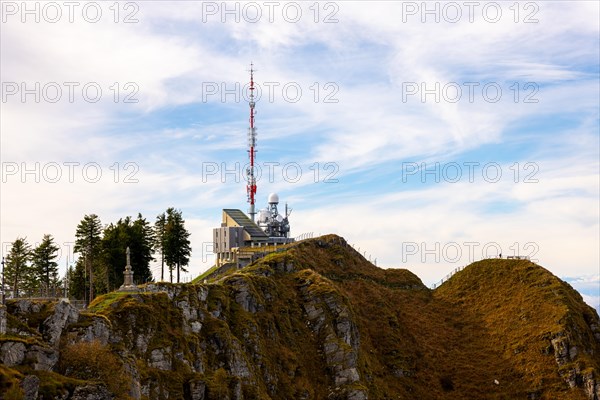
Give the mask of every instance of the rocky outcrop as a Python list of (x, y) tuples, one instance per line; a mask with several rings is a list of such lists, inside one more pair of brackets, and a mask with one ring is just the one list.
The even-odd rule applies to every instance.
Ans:
[(26, 363), (30, 364), (35, 370), (42, 371), (51, 371), (54, 367), (58, 361), (59, 353), (57, 349), (50, 347), (42, 346), (35, 344), (29, 347), (26, 353), (25, 360), (26, 358)]
[(18, 316), (23, 317), (34, 315), (40, 313), (42, 309), (46, 304), (42, 302), (25, 299), (15, 301), (14, 306), (13, 313)]
[(9, 341), (5, 341), (0, 348), (0, 359), (1, 363), (9, 367), (20, 365), (22, 364), (25, 358), (26, 346), (24, 342)]
[(39, 377), (32, 375), (28, 375), (21, 381), (20, 386), (22, 389), (24, 397), (24, 400), (37, 400), (38, 396), (40, 381)]
[(58, 361), (58, 351), (54, 348), (38, 345), (39, 344), (17, 341), (11, 341), (9, 340), (2, 343), (0, 347), (0, 359), (4, 365), (11, 367), (26, 364), (31, 365), (35, 370), (46, 371), (51, 371)]
[(102, 344), (105, 345), (109, 343), (120, 343), (120, 337), (116, 336), (112, 330), (112, 324), (105, 317), (97, 316), (89, 316), (89, 323), (84, 327), (78, 330), (78, 340), (87, 342), (98, 341)]
[(360, 381), (357, 362), (360, 349), (360, 341), (359, 332), (351, 313), (350, 306), (343, 299), (340, 293), (335, 290), (333, 285), (316, 274), (308, 272), (299, 278), (300, 289), (304, 301), (303, 305), (306, 315), (308, 324), (314, 333), (320, 338), (327, 365), (331, 372), (333, 378), (332, 393), (338, 398), (361, 400), (367, 399), (366, 391), (355, 387)]
[(600, 384), (594, 370), (582, 370), (582, 366), (578, 359), (578, 355), (581, 350), (577, 346), (573, 344), (573, 340), (571, 334), (564, 332), (560, 332), (551, 339), (551, 345), (553, 349), (555, 359), (558, 366), (560, 374), (563, 378), (570, 388), (581, 388), (590, 400), (600, 400)]
[(171, 350), (170, 346), (165, 348), (152, 350), (148, 363), (151, 367), (166, 371), (171, 370), (172, 365), (171, 360)]
[(234, 291), (233, 294), (235, 301), (246, 311), (251, 313), (255, 313), (264, 309), (254, 296), (253, 293), (255, 293), (255, 289), (251, 287), (249, 280), (242, 276), (238, 276), (228, 280), (228, 284), (231, 285)]
[(91, 385), (79, 386), (74, 390), (72, 395), (68, 400), (111, 400), (115, 398), (108, 390), (104, 385)]
[(5, 306), (0, 304), (0, 335), (3, 335), (7, 333), (7, 315), (6, 308)]
[(206, 383), (202, 380), (193, 380), (186, 383), (184, 393), (185, 398), (191, 400), (206, 400)]
[[(307, 399), (357, 400), (397, 398), (485, 398), (550, 398), (544, 387), (524, 385), (504, 394), (514, 373), (506, 363), (479, 380), (480, 366), (494, 369), (494, 362), (475, 363), (474, 359), (489, 351), (484, 345), (501, 341), (479, 342), (486, 351), (467, 353), (473, 350), (462, 342), (486, 332), (475, 316), (466, 317), (465, 306), (479, 302), (479, 297), (466, 303), (463, 296), (479, 287), (480, 278), (438, 299), (409, 271), (384, 271), (367, 262), (340, 237), (325, 238), (298, 243), (292, 250), (275, 253), (240, 271), (229, 271), (210, 283), (178, 285), (156, 282), (141, 287), (137, 293), (111, 293), (81, 313), (66, 301), (50, 303), (24, 300), (10, 302), (7, 335), (0, 337), (0, 361), (6, 370), (18, 370), (12, 379), (25, 399), (49, 398), (47, 378), (56, 386), (50, 398), (100, 400), (124, 397), (123, 390), (133, 399), (190, 399), (194, 400)], [(561, 334), (554, 330), (528, 331), (526, 323), (533, 313), (524, 303), (513, 313), (502, 314), (501, 322), (515, 314), (526, 316), (516, 322), (531, 341), (543, 335), (544, 356), (565, 382), (554, 372), (552, 385), (592, 400), (599, 400), (598, 369), (589, 361), (599, 354), (589, 340), (600, 342), (598, 315), (574, 313), (578, 323), (560, 320)], [(95, 351), (77, 359), (77, 367), (63, 366), (68, 353), (86, 347)], [(98, 361), (105, 363), (105, 375), (77, 376), (77, 369), (98, 367)], [(447, 367), (438, 365), (438, 356), (447, 350)], [(517, 354), (511, 347), (516, 340), (507, 343), (508, 358)], [(479, 374), (466, 373), (458, 376), (467, 365)], [(499, 298), (489, 303), (495, 306), (511, 299)], [(464, 392), (481, 387), (478, 393)], [(454, 365), (457, 356), (463, 364)], [(490, 319), (494, 311), (484, 314)]]
[(78, 310), (69, 303), (68, 300), (60, 300), (54, 307), (54, 311), (43, 323), (44, 339), (53, 346), (57, 346), (63, 331), (67, 325), (72, 324), (78, 321), (79, 314)]

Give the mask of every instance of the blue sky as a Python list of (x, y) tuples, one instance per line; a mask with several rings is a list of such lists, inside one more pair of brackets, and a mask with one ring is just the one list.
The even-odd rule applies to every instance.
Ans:
[(1, 240), (3, 253), (16, 236), (26, 236), (33, 243), (50, 232), (62, 246), (61, 265), (66, 264), (77, 223), (87, 213), (97, 213), (105, 224), (139, 212), (151, 221), (170, 205), (181, 209), (192, 234), (193, 257), (189, 275), (195, 275), (211, 266), (211, 228), (219, 225), (221, 208), (247, 208), (242, 171), (247, 161), (246, 144), (248, 109), (243, 88), (248, 82), (249, 62), (254, 62), (262, 95), (257, 104), (258, 159), (264, 175), (258, 184), (258, 207), (265, 206), (267, 195), (275, 190), (291, 206), (292, 235), (338, 233), (383, 267), (408, 268), (430, 285), (457, 267), (494, 253), (529, 255), (558, 276), (569, 280), (595, 308), (600, 305), (599, 204), (600, 197), (599, 144), (599, 31), (597, 2), (479, 2), (473, 10), (459, 2), (414, 2), (181, 2), (141, 1), (113, 3), (78, 3), (71, 16), (63, 3), (28, 2), (28, 14), (21, 2), (3, 2), (1, 32)]

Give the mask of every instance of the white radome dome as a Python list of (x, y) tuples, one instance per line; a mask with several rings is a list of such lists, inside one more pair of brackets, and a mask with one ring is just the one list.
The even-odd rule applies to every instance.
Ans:
[(268, 197), (268, 203), (271, 204), (278, 204), (279, 202), (279, 196), (275, 193), (271, 193)]

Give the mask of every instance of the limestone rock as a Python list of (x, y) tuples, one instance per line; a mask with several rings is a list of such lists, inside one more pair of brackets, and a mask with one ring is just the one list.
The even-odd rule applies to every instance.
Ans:
[(347, 391), (346, 399), (349, 400), (367, 400), (368, 398), (367, 394), (362, 390), (354, 389)]
[(249, 282), (243, 277), (239, 276), (231, 279), (227, 282), (234, 288), (234, 297), (236, 302), (246, 311), (252, 313), (256, 313), (259, 309), (257, 300), (253, 294), (252, 289)]
[[(565, 332), (560, 332), (551, 339), (551, 344), (553, 349), (556, 362), (563, 378), (570, 388), (581, 387), (590, 400), (600, 400), (600, 383), (595, 376), (594, 371), (583, 373), (580, 369), (579, 364), (572, 362), (576, 361), (579, 351), (576, 345), (572, 345), (573, 341), (570, 334)], [(567, 365), (572, 365), (570, 368), (566, 368)]]
[(35, 370), (39, 370), (48, 371), (52, 370), (58, 361), (59, 355), (57, 349), (44, 347), (37, 345), (33, 345), (26, 351), (26, 360), (32, 363), (32, 365)]
[[(332, 371), (335, 390), (341, 389), (345, 386), (360, 382), (360, 375), (357, 368), (360, 343), (359, 333), (356, 324), (352, 319), (352, 314), (347, 304), (343, 302), (342, 298), (333, 288), (329, 291), (317, 290), (311, 285), (327, 285), (326, 282), (317, 282), (308, 278), (303, 281), (301, 286), (304, 302), (303, 306), (311, 329), (323, 340), (322, 345), (328, 368)], [(352, 389), (336, 396), (336, 398), (366, 399), (367, 395), (363, 390)]]
[(42, 307), (42, 303), (35, 302), (27, 299), (16, 300), (15, 314), (23, 316), (30, 314), (39, 313)]
[(206, 383), (201, 380), (193, 380), (186, 383), (184, 394), (186, 399), (191, 400), (206, 400)]
[(186, 321), (193, 320), (197, 319), (197, 310), (193, 307), (192, 307), (188, 301), (181, 301), (177, 303), (177, 307), (181, 309), (183, 317)]
[(236, 377), (243, 378), (248, 378), (252, 376), (250, 369), (244, 357), (242, 347), (239, 341), (232, 338), (231, 345), (228, 349), (227, 353), (228, 364), (231, 375)]
[(12, 341), (4, 342), (0, 348), (0, 360), (5, 366), (10, 367), (22, 364), (25, 358), (25, 352), (26, 348), (25, 344), (21, 342)]
[(201, 304), (206, 304), (206, 302), (208, 295), (209, 291), (207, 287), (205, 286), (197, 286), (197, 297)]
[(0, 335), (6, 334), (7, 330), (7, 315), (6, 308), (4, 305), (0, 305)]
[(142, 354), (146, 353), (150, 339), (150, 334), (142, 333), (140, 333), (135, 336), (135, 346), (137, 351)]
[(74, 391), (71, 400), (112, 400), (114, 397), (107, 389), (104, 385), (87, 385), (83, 386), (78, 386)]
[(193, 321), (191, 324), (191, 331), (196, 334), (200, 333), (200, 332), (202, 328), (202, 323), (198, 321)]
[[(80, 334), (80, 340), (88, 342), (98, 341), (105, 346), (111, 340), (111, 327), (104, 318), (96, 316), (92, 316), (92, 323), (85, 328)], [(113, 342), (121, 342), (118, 339)]]
[(129, 393), (132, 399), (137, 400), (141, 399), (141, 388), (140, 375), (137, 367), (134, 362), (124, 362), (124, 368), (127, 374), (127, 375), (131, 377), (131, 385)]
[(54, 346), (58, 345), (61, 335), (66, 326), (69, 324), (77, 322), (79, 315), (79, 311), (66, 300), (61, 300), (55, 305), (53, 314), (46, 319), (43, 323), (45, 333), (45, 337), (50, 344)]
[(37, 376), (33, 375), (28, 375), (21, 381), (20, 386), (24, 395), (24, 400), (37, 400), (38, 395), (40, 380)]
[(584, 391), (590, 400), (600, 400), (600, 383), (596, 377), (594, 371), (590, 371), (582, 375), (582, 384)]
[(155, 368), (162, 370), (171, 370), (172, 365), (171, 358), (171, 347), (160, 349), (156, 349), (152, 350), (149, 361), (149, 365)]

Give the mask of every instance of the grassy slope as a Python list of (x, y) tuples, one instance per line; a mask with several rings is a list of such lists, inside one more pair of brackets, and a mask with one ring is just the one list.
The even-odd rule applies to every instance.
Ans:
[[(385, 398), (460, 399), (480, 398), (497, 399), (513, 399), (512, 394), (522, 392), (515, 375), (501, 359), (499, 351), (490, 350), (480, 322), (469, 314), (445, 301), (437, 301), (416, 275), (406, 270), (383, 270), (374, 266), (333, 235), (323, 239), (323, 248), (313, 241), (289, 250), (290, 256), (303, 267), (308, 267), (331, 279), (349, 299), (357, 316), (361, 337), (361, 357), (363, 376), (371, 376), (369, 390), (372, 399)], [(505, 383), (500, 387), (494, 384), (494, 378)]]
[[(592, 368), (599, 372), (598, 358), (583, 353), (582, 349), (586, 348), (599, 355), (600, 347), (585, 322), (598, 318), (593, 309), (585, 304), (579, 294), (566, 283), (562, 281), (543, 268), (525, 260), (507, 260), (493, 259), (476, 262), (457, 274), (435, 291), (434, 298), (440, 302), (446, 302), (455, 309), (461, 309), (481, 324), (481, 330), (486, 336), (486, 347), (473, 349), (474, 354), (483, 354), (486, 348), (492, 348), (500, 352), (500, 360), (514, 373), (527, 393), (539, 393), (544, 398), (556, 400), (585, 398), (581, 392), (569, 390), (559, 374), (550, 340), (559, 333), (573, 331), (582, 333), (580, 337), (574, 337), (573, 342), (580, 350), (581, 369)], [(523, 398), (523, 393), (516, 392), (514, 396)]]
[(197, 277), (193, 279), (191, 283), (194, 284), (199, 284), (203, 282), (203, 280), (218, 269), (216, 265), (214, 265)]
[[(577, 292), (544, 269), (527, 261), (511, 260), (486, 260), (471, 265), (433, 293), (424, 287), (418, 277), (406, 270), (383, 270), (372, 265), (335, 235), (294, 245), (288, 252), (273, 257), (292, 259), (301, 268), (311, 268), (329, 279), (348, 297), (357, 316), (361, 337), (361, 363), (364, 376), (369, 377), (371, 398), (385, 398), (399, 395), (404, 398), (469, 399), (506, 399), (527, 398), (528, 394), (537, 392), (547, 399), (584, 399), (582, 392), (570, 390), (559, 375), (553, 352), (549, 347), (552, 335), (565, 330), (566, 325), (576, 326), (578, 331), (586, 332), (579, 348), (595, 346), (584, 319), (592, 320), (594, 311), (585, 304)], [(582, 369), (593, 367), (597, 372), (599, 366), (587, 355), (581, 355), (584, 362)]]
[[(551, 337), (571, 327), (581, 334), (574, 339), (580, 350), (595, 343), (585, 322), (598, 317), (572, 288), (542, 268), (526, 261), (508, 260), (485, 260), (467, 267), (435, 291), (431, 291), (411, 272), (401, 269), (385, 270), (375, 267), (337, 236), (331, 235), (297, 243), (284, 252), (272, 254), (240, 271), (232, 272), (209, 284), (208, 313), (219, 311), (225, 320), (206, 316), (201, 335), (210, 343), (237, 342), (246, 347), (243, 357), (249, 357), (256, 348), (260, 349), (260, 359), (246, 359), (250, 365), (264, 365), (268, 371), (276, 371), (277, 398), (296, 398), (307, 393), (311, 399), (327, 398), (329, 383), (319, 343), (306, 324), (298, 283), (308, 277), (316, 284), (310, 290), (334, 293), (349, 302), (360, 332), (359, 368), (363, 383), (369, 387), (369, 399), (434, 399), (438, 400), (499, 399), (526, 399), (529, 393), (539, 391), (545, 399), (584, 400), (582, 392), (569, 390), (559, 374), (553, 353), (548, 349)], [(114, 328), (123, 332), (151, 330), (158, 333), (149, 344), (149, 351), (169, 345), (187, 359), (193, 360), (196, 354), (203, 354), (206, 370), (203, 378), (211, 385), (216, 371), (225, 360), (209, 346), (200, 351), (201, 340), (181, 331), (182, 311), (174, 306), (165, 294), (133, 294), (113, 293), (95, 300), (90, 310), (111, 320)], [(174, 363), (175, 372), (161, 372), (143, 365), (138, 363), (142, 378), (162, 382), (173, 395), (182, 390), (182, 383), (197, 376), (181, 363)], [(244, 311), (234, 300), (231, 281), (244, 278), (249, 284), (253, 295), (264, 308), (253, 314)], [(262, 379), (257, 384), (242, 387), (261, 398), (266, 397), (267, 389)], [(192, 300), (196, 285), (181, 285), (180, 299)], [(599, 372), (598, 362), (583, 353), (581, 369), (592, 368)], [(277, 265), (294, 263), (295, 273), (274, 273)], [(129, 334), (115, 350), (134, 347)], [(600, 355), (597, 343), (592, 349)]]

